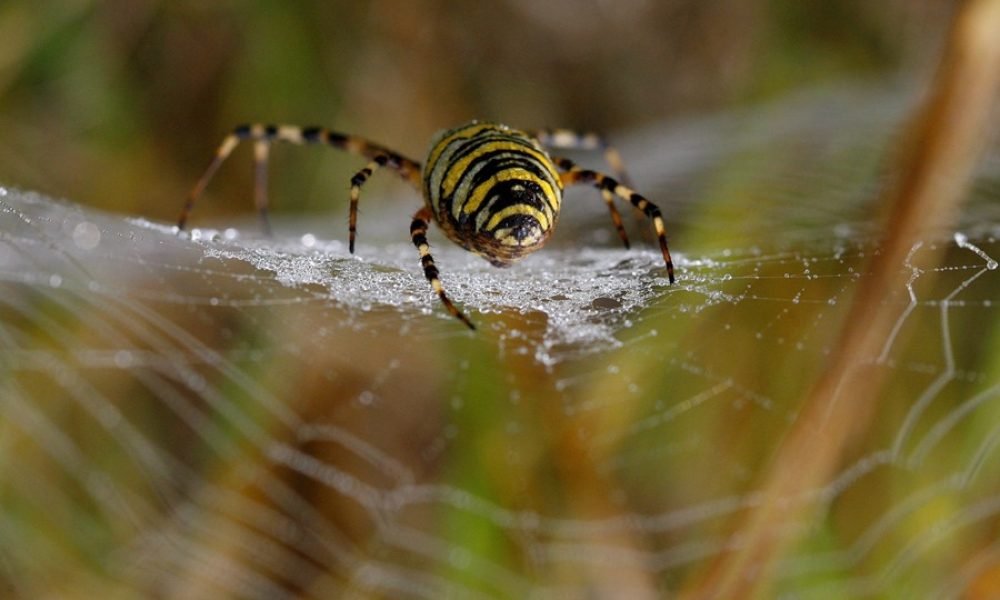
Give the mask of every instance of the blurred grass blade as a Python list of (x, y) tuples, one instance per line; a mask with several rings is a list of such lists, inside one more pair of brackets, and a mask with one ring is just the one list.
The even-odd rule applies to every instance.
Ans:
[[(765, 500), (734, 529), (744, 540), (737, 552), (720, 555), (705, 577), (688, 590), (688, 597), (739, 598), (767, 596), (774, 566), (795, 541), (793, 536), (777, 536), (783, 525), (798, 521), (813, 506), (792, 501), (829, 480), (850, 440), (864, 432), (879, 410), (877, 403), (882, 381), (878, 370), (864, 368), (877, 353), (898, 314), (894, 306), (881, 302), (894, 290), (904, 287), (907, 275), (899, 269), (915, 244), (930, 232), (948, 230), (954, 222), (989, 134), (1000, 81), (1000, 0), (977, 0), (967, 3), (955, 18), (944, 56), (927, 99), (913, 119), (908, 136), (904, 137), (894, 184), (887, 188), (880, 203), (888, 209), (883, 250), (872, 258), (828, 367), (814, 386), (790, 434), (780, 448), (761, 486)], [(940, 251), (928, 261), (940, 261)]]

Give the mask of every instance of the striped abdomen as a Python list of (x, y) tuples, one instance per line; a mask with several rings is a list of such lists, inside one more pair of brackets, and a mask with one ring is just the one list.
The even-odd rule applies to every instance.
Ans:
[(423, 173), (425, 198), (437, 221), (449, 238), (468, 250), (478, 253), (497, 266), (506, 266), (542, 246), (553, 231), (560, 209), (562, 184), (552, 160), (533, 138), (527, 134), (498, 124), (472, 122), (439, 134), (433, 142)]

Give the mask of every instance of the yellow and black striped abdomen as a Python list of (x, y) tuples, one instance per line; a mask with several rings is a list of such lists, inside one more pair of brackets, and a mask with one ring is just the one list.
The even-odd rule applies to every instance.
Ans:
[(498, 266), (505, 266), (541, 247), (553, 231), (561, 205), (562, 183), (555, 165), (536, 140), (527, 134), (498, 124), (472, 122), (439, 134), (433, 143), (423, 173), (425, 199), (447, 236), (465, 248), (483, 256)]

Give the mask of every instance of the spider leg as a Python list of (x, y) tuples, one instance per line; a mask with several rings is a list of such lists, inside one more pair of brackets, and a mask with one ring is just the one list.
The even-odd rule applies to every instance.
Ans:
[(414, 215), (410, 228), (410, 232), (412, 241), (419, 251), (422, 265), (425, 276), (450, 314), (458, 319), (471, 329), (475, 331), (475, 326), (452, 302), (447, 296), (440, 281), (438, 270), (430, 253), (429, 245), (426, 238), (426, 234), (432, 215), (430, 208), (425, 206)]
[(267, 236), (271, 236), (272, 232), (268, 216), (268, 209), (267, 186), (268, 176), (267, 167), (270, 145), (267, 140), (257, 140), (254, 144), (254, 194), (255, 206), (258, 212), (260, 219), (262, 228)]
[(206, 170), (190, 192), (179, 216), (177, 225), (178, 229), (183, 230), (193, 208), (195, 202), (202, 193), (218, 169), (239, 143), (241, 139), (245, 139), (245, 135), (241, 136), (241, 128), (238, 128), (226, 136), (216, 151), (215, 155)]
[[(592, 132), (579, 132), (568, 129), (556, 128), (538, 130), (530, 133), (545, 147), (556, 149), (595, 151), (601, 151), (616, 180), (631, 188), (635, 186), (626, 171), (620, 153), (605, 137), (598, 133)], [(613, 194), (607, 194), (602, 190), (605, 200), (608, 204), (613, 220), (627, 250), (630, 246), (624, 228), (620, 225), (621, 218), (617, 210), (611, 206)], [(637, 220), (644, 219), (644, 214), (635, 208), (635, 215)]]
[(189, 194), (178, 219), (178, 228), (184, 230), (195, 203), (219, 168), (241, 141), (254, 140), (255, 204), (264, 224), (265, 231), (269, 230), (267, 215), (266, 171), (270, 144), (279, 141), (298, 145), (311, 144), (323, 144), (376, 161), (380, 156), (384, 156), (384, 165), (392, 168), (403, 179), (420, 191), (422, 185), (420, 164), (380, 145), (360, 137), (336, 132), (320, 127), (304, 127), (281, 125), (252, 124), (238, 126), (223, 139), (207, 169)]
[[(630, 249), (630, 244), (621, 216), (614, 203), (614, 195), (613, 191), (599, 186), (599, 190), (605, 202), (616, 230), (626, 249)], [(579, 170), (579, 167), (567, 159), (553, 158), (553, 160), (558, 167), (565, 170), (563, 164), (572, 165), (569, 170), (575, 169)]]
[(530, 134), (544, 146), (555, 149), (601, 151), (604, 157), (616, 179), (627, 186), (632, 187), (631, 179), (626, 172), (621, 156), (617, 149), (610, 144), (604, 136), (593, 132), (578, 132), (567, 129), (558, 128), (554, 129), (543, 129), (530, 132)]
[(666, 266), (669, 282), (675, 283), (674, 268), (668, 248), (664, 223), (660, 209), (653, 203), (632, 189), (601, 173), (591, 170), (581, 168), (568, 159), (554, 158), (555, 164), (564, 171), (561, 176), (564, 187), (580, 183), (588, 183), (601, 190), (605, 191), (630, 202), (632, 206), (643, 213), (652, 222)]
[(614, 196), (612, 192), (601, 187), (601, 194), (608, 208), (614, 225), (626, 249), (630, 249), (630, 244), (625, 230), (623, 224), (621, 216), (614, 204)]
[(379, 154), (362, 169), (351, 178), (349, 221), (349, 250), (352, 255), (354, 253), (356, 233), (357, 211), (361, 187), (378, 168), (386, 165), (390, 157), (384, 154)]

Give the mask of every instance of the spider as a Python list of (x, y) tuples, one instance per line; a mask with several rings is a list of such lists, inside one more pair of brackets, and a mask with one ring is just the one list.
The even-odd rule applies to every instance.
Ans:
[[(361, 187), (378, 168), (388, 167), (423, 193), (424, 205), (412, 217), (409, 236), (419, 252), (424, 275), (449, 313), (473, 330), (474, 324), (446, 295), (425, 234), (433, 218), (449, 239), (498, 267), (505, 267), (542, 247), (554, 230), (560, 211), (563, 188), (572, 184), (588, 183), (600, 190), (622, 243), (628, 248), (629, 242), (613, 198), (622, 198), (652, 221), (671, 285), (675, 279), (660, 208), (622, 182), (626, 180), (619, 153), (597, 134), (551, 129), (526, 132), (495, 123), (473, 121), (436, 134), (424, 166), (385, 147), (357, 136), (335, 132), (324, 128), (257, 124), (237, 126), (222, 142), (207, 169), (191, 191), (179, 217), (177, 227), (183, 231), (195, 202), (224, 160), (242, 140), (254, 141), (255, 204), (266, 232), (270, 233), (267, 215), (267, 163), (271, 142), (280, 141), (296, 144), (325, 144), (369, 159), (369, 163), (350, 179), (349, 250), (354, 253), (358, 204)], [(579, 166), (570, 160), (550, 156), (543, 148), (601, 150), (618, 179)]]

